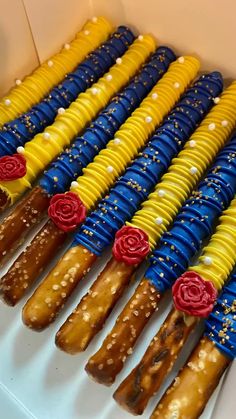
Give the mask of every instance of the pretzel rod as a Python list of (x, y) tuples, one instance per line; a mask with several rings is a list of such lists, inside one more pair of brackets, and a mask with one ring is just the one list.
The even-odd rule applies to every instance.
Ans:
[[(37, 331), (40, 331), (49, 325), (55, 318), (71, 294), (78, 284), (90, 269), (97, 258), (95, 255), (82, 246), (71, 247), (60, 260), (58, 264), (60, 270), (57, 269), (57, 265), (47, 276), (47, 280), (42, 282), (31, 297), (24, 306), (22, 316), (25, 325)], [(72, 260), (73, 266), (71, 263)]]
[(193, 353), (188, 360), (187, 364), (176, 378), (160, 401), (156, 408), (151, 415), (151, 419), (170, 419), (174, 417), (193, 419), (199, 418), (208, 400), (217, 386), (222, 375), (230, 363), (230, 359), (225, 357), (215, 346), (214, 343), (205, 337), (200, 342)]
[(191, 419), (198, 418), (203, 411), (208, 400), (217, 386), (222, 375), (229, 364), (236, 355), (236, 335), (235, 331), (236, 309), (235, 301), (236, 289), (236, 275), (234, 274), (224, 289), (205, 324), (205, 336), (198, 344), (178, 376), (163, 396), (153, 413), (151, 418), (168, 418), (172, 416)]
[[(194, 166), (194, 155), (198, 156), (202, 154), (201, 148), (201, 138), (203, 142), (202, 145), (206, 144), (206, 139), (209, 138), (209, 145), (212, 144), (208, 129), (209, 125), (207, 123), (205, 136), (198, 136), (198, 128), (191, 138), (191, 142), (196, 137), (196, 144), (190, 155), (186, 146), (180, 154), (178, 158), (174, 159), (173, 164), (170, 168), (168, 173), (163, 176), (163, 180), (157, 185), (156, 189), (157, 193), (152, 193), (147, 201), (144, 202), (143, 208), (135, 214), (129, 226), (137, 227), (148, 234), (149, 240), (152, 247), (166, 228), (171, 221), (183, 202), (186, 198), (191, 188), (196, 185), (197, 179), (188, 175), (186, 168), (189, 168), (185, 157), (192, 158), (192, 163)], [(98, 352), (91, 358), (93, 362), (89, 370), (90, 375), (101, 383), (102, 381), (98, 371), (98, 365), (104, 365), (103, 371), (104, 383), (105, 384), (114, 382), (116, 374), (122, 369), (123, 365), (118, 358), (115, 359), (111, 369), (106, 363), (108, 355), (106, 348), (107, 344), (106, 338)], [(126, 340), (125, 331), (122, 324), (123, 314), (130, 318), (132, 314), (132, 308), (130, 308), (130, 301), (137, 300), (136, 296), (140, 294), (139, 286), (129, 302), (128, 302), (111, 331), (109, 338), (113, 333), (120, 337), (117, 340), (116, 347), (117, 353)], [(140, 309), (138, 304), (137, 309), (139, 312), (139, 321), (142, 326), (138, 327), (136, 334), (141, 333), (151, 316), (145, 318), (144, 314)], [(165, 281), (165, 274), (161, 272), (157, 283), (150, 281), (150, 288), (154, 287), (158, 295), (163, 292), (158, 282)], [(209, 114), (204, 121), (208, 120), (214, 121), (210, 114), (219, 111), (218, 104)], [(199, 175), (199, 170), (203, 173), (204, 169), (203, 156), (201, 156), (201, 170), (199, 164), (198, 171), (194, 173)], [(222, 145), (222, 140), (221, 135), (225, 132), (221, 130), (218, 124), (219, 133), (218, 140)], [(235, 168), (231, 166), (231, 178), (234, 177)], [(185, 170), (180, 171), (182, 156)], [(157, 215), (161, 218), (161, 222), (155, 223)], [(132, 352), (136, 340), (129, 347)], [(129, 319), (126, 324), (127, 328), (130, 326), (131, 322)], [(226, 190), (230, 188), (226, 181)], [(234, 125), (233, 118), (232, 120), (231, 130)], [(159, 190), (164, 193), (158, 195)], [(215, 218), (219, 215), (219, 208)], [(207, 160), (204, 167), (207, 168)], [(201, 132), (203, 132), (201, 125), (200, 127)], [(234, 179), (234, 189), (236, 187)], [(230, 201), (230, 195), (227, 200)], [(143, 279), (148, 282), (146, 278)]]
[[(35, 278), (43, 271), (43, 267), (48, 265), (51, 260), (51, 255), (55, 248), (58, 249), (62, 246), (65, 241), (67, 234), (61, 230), (60, 231), (50, 219), (38, 234), (32, 244), (24, 251), (20, 255), (9, 270), (6, 275), (3, 276), (0, 283), (0, 296), (6, 304), (13, 306), (22, 298), (33, 283)], [(25, 256), (27, 253), (27, 260)], [(29, 263), (30, 259), (31, 263)], [(33, 259), (34, 263), (32, 263)]]
[(165, 377), (172, 368), (174, 363), (189, 335), (196, 325), (197, 319), (192, 317), (186, 326), (184, 314), (176, 310), (172, 309), (158, 332), (153, 338), (140, 362), (138, 364), (120, 385), (113, 395), (114, 399), (125, 409), (131, 413), (137, 415), (141, 415), (146, 407), (149, 400), (159, 389)]
[[(41, 215), (43, 215), (45, 210), (48, 206), (49, 202), (49, 197), (40, 187), (36, 187), (29, 195), (23, 198), (23, 199), (15, 209), (13, 214), (11, 214), (5, 218), (3, 224), (0, 225), (0, 260), (1, 264), (9, 258), (16, 247), (20, 245), (29, 228), (33, 226), (41, 220)], [(25, 230), (25, 226), (27, 227)]]
[(48, 96), (25, 113), (18, 118), (3, 126), (3, 128), (0, 132), (0, 157), (15, 153), (18, 147), (21, 147), (38, 133), (43, 131), (48, 125), (52, 124), (58, 112), (63, 113), (65, 109), (74, 101), (81, 92), (83, 92), (101, 77), (107, 71), (111, 65), (115, 63), (116, 59), (125, 52), (130, 44), (134, 41), (134, 36), (128, 28), (120, 26), (117, 30), (109, 39), (93, 52), (89, 54), (87, 58), (77, 67), (75, 71), (67, 75), (63, 81), (56, 87), (50, 91)]
[(89, 52), (98, 47), (100, 43), (104, 42), (112, 31), (112, 25), (103, 17), (99, 17), (85, 23), (80, 32), (77, 33), (75, 39), (69, 44), (65, 44), (61, 52), (55, 55), (49, 60), (38, 67), (32, 74), (28, 76), (21, 82), (21, 80), (16, 80), (16, 87), (12, 88), (9, 93), (0, 100), (0, 126), (15, 118), (20, 114), (27, 111), (31, 107), (38, 102), (55, 86), (84, 59)]
[(7, 179), (0, 182), (0, 201), (2, 201), (4, 196), (6, 201), (12, 204), (17, 201), (23, 192), (32, 187), (32, 184), (40, 173), (48, 166), (48, 164), (62, 152), (64, 148), (70, 144), (74, 138), (96, 115), (109, 101), (116, 92), (126, 84), (129, 79), (136, 73), (139, 67), (148, 57), (153, 51), (155, 47), (154, 39), (148, 35), (144, 35), (142, 40), (136, 40), (129, 48), (120, 61), (109, 69), (109, 74), (111, 77), (107, 78), (107, 74), (94, 83), (91, 88), (87, 89), (85, 93), (81, 93), (76, 100), (62, 114), (58, 115), (55, 121), (52, 125), (47, 127), (45, 131), (36, 135), (31, 141), (27, 142), (25, 146), (21, 152), (26, 162), (26, 174), (16, 179), (12, 180)]
[[(141, 71), (121, 93), (116, 96), (92, 123), (84, 133), (82, 137), (77, 137), (70, 148), (66, 150), (52, 163), (39, 181), (39, 187), (49, 195), (53, 195), (64, 192), (69, 188), (71, 181), (75, 180), (78, 175), (82, 173), (82, 169), (86, 166), (114, 135), (117, 130), (120, 126), (146, 95), (168, 67), (170, 63), (175, 57), (171, 50), (165, 47), (159, 47), (153, 55), (148, 63), (144, 65)], [(17, 230), (14, 230), (14, 238), (11, 234), (11, 242), (5, 240), (9, 235), (8, 219), (4, 220), (0, 228), (2, 238), (1, 245), (2, 252), (8, 252), (17, 247), (15, 242), (23, 241), (23, 237), (32, 226), (31, 221), (24, 209), (22, 213), (25, 222), (21, 229), (19, 223)], [(31, 206), (33, 206), (33, 199), (38, 199), (35, 189), (27, 196)], [(19, 215), (17, 209), (11, 212), (11, 219), (12, 223), (18, 222)], [(43, 215), (39, 210), (34, 216), (34, 219), (41, 219)], [(23, 204), (27, 206), (27, 198)]]
[[(180, 95), (179, 88), (177, 93), (172, 81), (171, 86), (173, 93), (173, 97), (170, 97), (162, 113), (158, 107), (152, 105), (155, 100), (154, 92), (159, 94), (158, 99), (161, 105), (165, 103), (165, 95), (162, 91), (164, 86), (169, 87), (170, 79), (177, 77), (179, 73), (184, 74), (185, 78), (185, 84), (182, 84), (182, 89), (188, 84), (197, 70), (198, 63), (193, 57), (185, 57), (186, 67), (177, 61), (171, 65), (170, 69), (157, 84), (147, 98), (143, 101), (141, 105), (125, 123), (116, 134), (115, 139), (109, 142), (106, 149), (102, 151), (86, 169), (83, 175), (78, 178), (76, 185), (72, 184), (71, 190), (79, 196), (88, 210), (94, 207), (97, 201), (109, 188), (129, 162), (137, 153), (142, 144), (148, 141), (149, 134), (162, 119), (176, 100), (176, 96)], [(147, 112), (152, 108), (153, 124), (148, 120), (144, 126), (143, 120), (136, 115), (143, 114), (143, 118), (146, 118)], [(25, 271), (30, 260), (25, 252), (24, 257), (26, 261), (24, 267)], [(117, 139), (121, 135), (122, 141), (117, 144)], [(107, 167), (112, 174), (108, 177), (107, 174)], [(115, 164), (115, 170), (111, 172), (110, 168)], [(89, 179), (89, 188), (85, 189), (85, 186)], [(103, 191), (99, 190), (103, 184)], [(28, 283), (33, 283), (30, 278)], [(46, 246), (42, 251), (46, 251)], [(42, 268), (38, 264), (38, 269)]]
[[(152, 264), (146, 274), (151, 284), (163, 294), (167, 288), (168, 289), (184, 268), (200, 247), (201, 243), (211, 231), (220, 212), (229, 202), (236, 191), (235, 166), (236, 158), (236, 136), (234, 136), (229, 143), (218, 156), (211, 171), (208, 173), (206, 179), (202, 181), (196, 193), (188, 200), (176, 219), (169, 233), (163, 235), (160, 246), (154, 253), (152, 257)], [(131, 373), (121, 386), (122, 392), (122, 406), (130, 410), (129, 401), (129, 393), (130, 389), (135, 387), (134, 377), (136, 377)], [(142, 376), (143, 382), (149, 382), (152, 378), (152, 370), (151, 357), (149, 368), (147, 354), (152, 353), (153, 347), (151, 343), (141, 362), (146, 361)], [(142, 411), (146, 405), (149, 398), (154, 393), (147, 393), (144, 388), (140, 400), (134, 401), (132, 407), (133, 411)], [(167, 365), (159, 366), (159, 381), (164, 378)], [(163, 345), (162, 351), (167, 349), (171, 352), (172, 346)], [(204, 259), (205, 264), (209, 263), (210, 259)], [(142, 398), (145, 398), (145, 406), (142, 403)], [(164, 273), (164, 277), (159, 276), (162, 271)], [(127, 406), (125, 406), (125, 399), (127, 396)], [(207, 213), (207, 219), (203, 216)], [(127, 393), (124, 392), (127, 385)], [(168, 265), (168, 271), (165, 269)]]
[[(109, 386), (114, 382), (116, 376), (122, 368), (128, 356), (132, 353), (133, 349), (132, 349), (140, 333), (147, 321), (157, 308), (161, 295), (156, 293), (155, 288), (150, 286), (149, 282), (144, 280), (139, 285), (135, 293), (135, 297), (131, 298), (118, 318), (116, 323), (112, 330), (112, 332), (107, 335), (102, 346), (96, 354), (91, 357), (85, 367), (86, 373), (99, 383)], [(67, 339), (67, 335), (64, 334), (64, 339)]]
[[(195, 113), (204, 101), (197, 96), (203, 93), (204, 89), (208, 92), (211, 83), (210, 91), (213, 95), (212, 85), (219, 80), (216, 72), (199, 79), (190, 90), (188, 90), (182, 100), (178, 103), (160, 129), (156, 133), (147, 146), (140, 157), (132, 165), (124, 176), (120, 178), (108, 196), (100, 202), (98, 208), (89, 217), (82, 227), (81, 231), (75, 236), (75, 242), (81, 243), (91, 250), (101, 255), (104, 248), (112, 242), (115, 234), (124, 221), (132, 216), (135, 206), (138, 207), (142, 201), (155, 184), (172, 159), (173, 155), (172, 145), (176, 145), (177, 141), (180, 149), (194, 129), (192, 123), (194, 118), (195, 124), (199, 121), (199, 117), (195, 119)], [(136, 268), (112, 259), (99, 277), (86, 296), (86, 304), (91, 315), (89, 322), (84, 322), (83, 313), (81, 309), (84, 305), (84, 298), (76, 309), (76, 315), (73, 315), (73, 325), (70, 317), (60, 331), (61, 335), (68, 333), (68, 339), (58, 340), (58, 346), (65, 351), (72, 352), (84, 350), (93, 337), (101, 328), (129, 281), (131, 274)], [(111, 278), (114, 285), (112, 294), (110, 284), (106, 278)], [(186, 125), (182, 122), (184, 117), (189, 129), (183, 133)], [(138, 237), (139, 247), (143, 238)], [(170, 134), (175, 131), (175, 138)], [(101, 241), (102, 231), (104, 231), (103, 238)], [(158, 154), (158, 161), (154, 158)], [(121, 196), (127, 197), (123, 201)], [(132, 196), (132, 202), (128, 198)], [(72, 338), (74, 345), (72, 349)], [(200, 111), (199, 115), (204, 115)], [(98, 308), (103, 306), (103, 310)]]
[[(68, 318), (66, 322), (57, 333), (56, 338), (56, 343), (59, 348), (67, 352), (72, 354), (83, 351), (85, 350), (90, 342), (92, 337), (102, 329), (103, 325), (103, 319), (108, 317), (112, 308), (123, 293), (127, 285), (129, 279), (135, 269), (131, 264), (127, 270), (127, 265), (119, 263), (119, 283), (117, 280), (117, 276), (113, 279), (112, 273), (116, 270), (117, 261), (112, 258), (108, 264), (105, 274), (104, 276), (103, 271), (93, 284), (89, 291), (82, 299), (80, 303)], [(109, 292), (103, 293), (104, 284), (109, 285)], [(102, 314), (101, 319), (97, 320), (97, 310)]]

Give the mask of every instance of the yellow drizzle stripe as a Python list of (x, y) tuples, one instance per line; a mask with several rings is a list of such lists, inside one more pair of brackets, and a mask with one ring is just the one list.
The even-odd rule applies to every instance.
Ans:
[[(195, 77), (199, 68), (199, 62), (196, 58), (186, 56), (183, 64), (179, 64), (178, 60), (171, 64), (170, 68), (152, 90), (150, 94), (143, 100), (140, 106), (133, 113), (115, 134), (115, 139), (110, 141), (108, 144), (83, 171), (83, 175), (77, 178), (78, 185), (70, 187), (72, 191), (78, 194), (85, 205), (87, 209), (92, 209), (96, 203), (108, 190), (125, 169), (127, 165), (137, 154), (142, 146), (145, 144), (156, 128), (178, 100), (180, 96)], [(154, 101), (152, 96), (154, 92), (158, 94), (158, 100)]]
[[(141, 209), (137, 211), (131, 221), (126, 224), (143, 229), (148, 234), (151, 248), (155, 246), (161, 236), (166, 230), (178, 212), (180, 208), (190, 193), (197, 184), (204, 172), (213, 160), (217, 153), (225, 143), (235, 126), (236, 120), (236, 81), (222, 93), (220, 104), (219, 102), (208, 114), (199, 127), (192, 135), (182, 151), (178, 155), (178, 157), (172, 160), (172, 164), (167, 172), (156, 186), (154, 191), (142, 205)], [(215, 128), (213, 131), (209, 130), (209, 124), (215, 123)], [(194, 148), (190, 147), (190, 140), (194, 140), (196, 144)], [(160, 217), (162, 222), (159, 225)]]
[[(0, 182), (0, 189), (8, 196), (13, 204), (27, 188), (31, 188), (33, 182), (36, 178), (57, 155), (62, 151), (65, 146), (68, 146), (73, 139), (109, 101), (115, 93), (121, 89), (136, 73), (138, 69), (155, 49), (155, 40), (149, 35), (145, 35), (142, 40), (137, 39), (129, 48), (123, 56), (120, 64), (116, 64), (110, 68), (109, 73), (113, 77), (107, 79), (106, 75), (99, 79), (98, 82), (93, 84), (91, 88), (87, 89), (85, 93), (81, 93), (78, 97), (62, 115), (58, 115), (53, 124), (45, 129), (44, 133), (37, 134), (31, 141), (26, 143), (24, 155), (27, 161), (27, 173), (23, 178), (12, 181), (4, 181)], [(45, 140), (45, 132), (49, 138)]]
[[(236, 264), (236, 199), (234, 199), (227, 210), (223, 212), (223, 214), (219, 220), (219, 224), (208, 245), (203, 250), (202, 254), (198, 260), (198, 265), (190, 267), (189, 270), (197, 272), (206, 280), (212, 281), (219, 292)], [(209, 265), (205, 266), (204, 261), (206, 257), (210, 257), (213, 262)]]
[(0, 127), (7, 122), (15, 118), (20, 114), (25, 112), (38, 102), (55, 86), (85, 58), (87, 54), (104, 42), (112, 31), (112, 26), (105, 18), (101, 17), (86, 22), (81, 31), (77, 34), (75, 39), (70, 44), (70, 48), (63, 47), (62, 51), (58, 53), (38, 67), (33, 73), (25, 78), (20, 85), (15, 87), (4, 97), (0, 101)]

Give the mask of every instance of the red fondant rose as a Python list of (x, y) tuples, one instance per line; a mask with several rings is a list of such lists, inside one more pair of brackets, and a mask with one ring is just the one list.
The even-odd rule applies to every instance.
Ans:
[(48, 214), (50, 218), (51, 218), (58, 228), (66, 232), (73, 231), (80, 223), (84, 221), (86, 214), (86, 209), (84, 205), (80, 199), (74, 192), (69, 192), (64, 194), (57, 194), (53, 196), (50, 202), (50, 205), (48, 209)]
[(146, 256), (149, 252), (150, 248), (147, 234), (142, 230), (138, 228), (128, 227), (130, 226), (124, 226), (116, 233), (115, 240), (113, 247), (113, 255), (116, 260), (125, 262), (125, 263), (130, 265), (137, 264), (141, 263)]
[(207, 317), (211, 312), (213, 308), (215, 301), (217, 297), (217, 291), (212, 282), (204, 280), (201, 276), (196, 273), (192, 271), (189, 271), (180, 276), (175, 283), (172, 288), (173, 298), (176, 309), (186, 313), (190, 315), (201, 317)]
[(23, 155), (17, 154), (15, 154), (11, 156), (5, 156), (0, 158), (0, 180), (5, 181), (15, 180), (23, 177), (26, 173), (26, 160)]

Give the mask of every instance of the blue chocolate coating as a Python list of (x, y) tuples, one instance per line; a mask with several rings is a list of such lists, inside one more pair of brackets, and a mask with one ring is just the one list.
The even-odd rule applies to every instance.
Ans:
[(64, 152), (52, 163), (39, 182), (40, 186), (49, 194), (61, 193), (66, 191), (70, 185), (71, 181), (75, 180), (82, 172), (82, 169), (88, 165), (99, 151), (113, 138), (115, 133), (140, 103), (168, 68), (170, 64), (175, 58), (174, 54), (168, 47), (159, 47), (153, 55), (148, 63), (142, 67), (140, 72), (123, 91), (116, 96), (105, 109), (101, 112), (96, 120), (87, 128), (82, 137), (77, 137), (70, 148)]
[(187, 268), (191, 259), (199, 250), (203, 241), (212, 233), (214, 224), (221, 213), (230, 203), (236, 192), (236, 135), (234, 135), (228, 144), (218, 155), (212, 167), (204, 180), (200, 183), (198, 188), (186, 202), (177, 216), (170, 230), (163, 234), (158, 247), (153, 253), (150, 259), (150, 266), (145, 273), (145, 277), (149, 279), (159, 292), (164, 292), (172, 286), (174, 282)]
[(217, 71), (213, 73), (200, 77), (189, 90), (165, 120), (163, 124), (155, 133), (148, 145), (120, 179), (116, 183), (113, 189), (111, 189), (109, 196), (101, 200), (96, 210), (87, 217), (85, 222), (75, 236), (72, 246), (81, 244), (100, 257), (103, 250), (113, 241), (115, 234), (127, 220), (131, 218), (140, 205), (147, 197), (161, 176), (167, 169), (172, 159), (181, 149), (198, 124), (210, 108), (213, 102), (212, 99), (220, 93), (222, 88), (222, 77)]
[(236, 357), (236, 273), (231, 278), (227, 285), (223, 289), (222, 294), (218, 297), (217, 302), (212, 312), (208, 318), (205, 323), (205, 335), (214, 342), (220, 351), (225, 355), (232, 359)]
[(45, 127), (52, 124), (57, 114), (57, 110), (61, 107), (66, 108), (75, 100), (80, 93), (84, 91), (100, 78), (114, 63), (116, 59), (126, 51), (128, 47), (134, 40), (134, 36), (130, 29), (121, 25), (114, 34), (103, 44), (93, 52), (89, 54), (87, 58), (79, 65), (75, 71), (67, 75), (61, 84), (51, 90), (48, 96), (39, 103), (31, 108), (31, 110), (5, 125), (0, 133), (0, 156), (9, 155), (14, 153), (18, 146), (22, 146), (31, 139), (38, 133), (43, 131)]

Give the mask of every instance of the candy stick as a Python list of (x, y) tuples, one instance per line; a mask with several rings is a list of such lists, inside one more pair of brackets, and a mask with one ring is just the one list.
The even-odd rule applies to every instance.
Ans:
[[(188, 262), (198, 251), (202, 242), (211, 232), (219, 214), (229, 203), (236, 191), (235, 167), (236, 161), (236, 138), (235, 135), (217, 158), (213, 167), (204, 181), (200, 184), (198, 189), (186, 203), (176, 219), (171, 230), (162, 237), (161, 244), (154, 253), (152, 259), (152, 264), (146, 275), (153, 285), (155, 290), (162, 295), (188, 266)], [(175, 345), (175, 351), (173, 352), (173, 347), (160, 339), (161, 332), (158, 332), (150, 344), (139, 364), (128, 376), (116, 391), (115, 397), (122, 406), (130, 411), (142, 413), (150, 398), (159, 388), (166, 373), (171, 367), (186, 339), (182, 339), (179, 346)], [(152, 360), (165, 350), (167, 355), (162, 365), (158, 363), (158, 368), (153, 368)], [(186, 323), (184, 333), (188, 332), (189, 328), (196, 324), (197, 319), (191, 318), (190, 324)], [(144, 364), (140, 377), (140, 386), (138, 392), (138, 386), (135, 381), (136, 375)], [(171, 319), (167, 318), (164, 324), (167, 330), (171, 331)], [(179, 310), (178, 315), (185, 321), (189, 319)], [(172, 336), (168, 336), (170, 340), (174, 339), (177, 328)], [(205, 264), (209, 263), (210, 259), (204, 259)], [(164, 278), (157, 274), (164, 272)], [(146, 279), (147, 288), (150, 284)], [(155, 373), (158, 372), (158, 380)]]
[(170, 417), (170, 415), (177, 417), (192, 419), (198, 418), (203, 411), (210, 397), (217, 386), (224, 372), (236, 355), (236, 341), (235, 318), (236, 309), (235, 305), (236, 287), (236, 277), (234, 274), (224, 289), (205, 324), (205, 335), (196, 346), (186, 363), (170, 387), (165, 393), (151, 416), (152, 419)]
[(112, 26), (105, 18), (99, 17), (94, 20), (88, 21), (77, 34), (75, 39), (69, 44), (65, 44), (61, 52), (55, 55), (49, 60), (41, 65), (30, 75), (23, 80), (16, 80), (16, 85), (9, 93), (0, 100), (0, 127), (11, 120), (15, 118), (22, 113), (25, 112), (42, 99), (55, 86), (64, 78), (67, 73), (72, 71), (86, 56), (90, 52), (104, 42), (112, 31)]
[(107, 74), (102, 77), (85, 92), (80, 94), (77, 100), (73, 102), (63, 114), (57, 116), (55, 122), (42, 133), (38, 134), (30, 141), (26, 143), (25, 148), (21, 151), (25, 159), (26, 168), (26, 172), (21, 173), (19, 177), (11, 180), (4, 171), (5, 165), (1, 171), (1, 179), (7, 179), (0, 182), (0, 202), (5, 201), (8, 206), (12, 204), (18, 200), (22, 193), (31, 188), (33, 182), (36, 178), (58, 154), (63, 151), (63, 148), (69, 145), (73, 139), (95, 116), (109, 101), (114, 94), (122, 87), (126, 84), (130, 77), (136, 73), (139, 67), (148, 57), (153, 51), (155, 47), (155, 42), (151, 36), (145, 35), (142, 40), (136, 40), (129, 48), (120, 61), (111, 68), (109, 72), (113, 79), (107, 78)]
[[(192, 57), (185, 57), (184, 63), (175, 62), (171, 64), (170, 69), (157, 84), (141, 105), (132, 115), (120, 129), (116, 134), (114, 141), (109, 142), (106, 149), (102, 151), (86, 169), (75, 186), (73, 185), (72, 191), (78, 194), (81, 200), (87, 209), (93, 208), (97, 200), (104, 195), (115, 180), (124, 170), (128, 162), (134, 158), (141, 146), (147, 142), (149, 137), (165, 116), (177, 100), (181, 93), (190, 82), (196, 74), (199, 62)], [(47, 323), (40, 321), (41, 312), (45, 303), (40, 294), (40, 302), (36, 304), (38, 306), (37, 323), (32, 323), (30, 317), (23, 315), (23, 319), (28, 326), (42, 329), (50, 324), (51, 319), (49, 318)], [(68, 258), (66, 253), (54, 270), (52, 270), (40, 286), (47, 293), (47, 284), (55, 270), (60, 272), (60, 264), (63, 263), (63, 258)], [(38, 294), (36, 289), (33, 297), (27, 303), (34, 305), (38, 298)], [(79, 262), (77, 261), (76, 252), (74, 258), (71, 258), (71, 266)], [(71, 293), (70, 285), (64, 292), (68, 298)], [(175, 80), (181, 75), (181, 84), (179, 84), (177, 89)], [(165, 86), (172, 93), (166, 101), (166, 93)], [(52, 313), (54, 316), (60, 311), (60, 304), (58, 301), (57, 310)], [(159, 106), (155, 106), (156, 94), (158, 95), (158, 102)], [(56, 302), (58, 297), (55, 291), (54, 296)], [(109, 178), (107, 175), (108, 171), (110, 174)], [(120, 140), (117, 145), (117, 139)], [(80, 274), (76, 275), (80, 278)]]
[[(64, 192), (69, 188), (70, 182), (76, 178), (76, 175), (82, 174), (82, 170), (106, 144), (112, 138), (119, 127), (147, 94), (155, 83), (160, 78), (174, 58), (174, 55), (170, 49), (165, 47), (160, 47), (153, 55), (150, 61), (144, 66), (142, 70), (126, 88), (116, 97), (112, 101), (84, 133), (82, 137), (78, 137), (73, 144), (71, 148), (62, 153), (56, 161), (52, 163), (50, 167), (43, 176), (39, 182), (39, 186), (43, 192), (50, 196)], [(28, 285), (32, 282), (42, 268), (47, 265), (46, 261), (51, 259), (51, 254), (53, 247), (52, 234), (49, 237), (48, 232), (52, 233), (53, 228), (55, 240), (54, 247), (55, 253), (59, 244), (55, 238), (58, 236), (65, 239), (66, 235), (59, 231), (53, 223), (49, 222), (40, 232), (23, 254), (19, 256), (16, 262), (10, 270), (8, 274), (4, 276), (4, 282), (7, 286), (7, 295), (2, 296), (10, 304), (11, 294), (16, 295), (16, 285), (18, 284), (17, 299), (12, 299), (11, 304), (15, 304), (20, 297), (20, 288), (23, 296), (25, 289), (25, 280), (22, 285), (19, 284), (21, 261), (24, 257), (24, 267), (31, 271), (28, 274)], [(6, 218), (0, 228), (2, 238), (1, 245), (1, 262), (6, 250), (14, 248), (14, 240), (17, 241), (29, 230), (32, 225), (31, 220), (24, 212), (25, 201), (22, 206), (20, 203), (10, 216), (10, 223), (14, 225), (17, 221), (18, 226), (18, 230), (11, 228), (12, 233), (9, 238), (8, 218)], [(39, 253), (43, 259), (42, 263), (38, 259), (38, 266), (31, 263), (32, 259), (38, 257)], [(43, 215), (42, 211), (37, 213), (33, 210), (33, 217), (40, 221)], [(36, 195), (38, 199), (40, 191), (36, 194), (34, 190), (28, 199)], [(28, 206), (34, 209), (33, 198)], [(216, 93), (220, 88), (220, 79), (219, 88), (216, 82)], [(50, 249), (50, 251), (45, 247), (47, 242)], [(22, 212), (20, 215), (18, 209), (22, 207)], [(207, 99), (210, 104), (211, 98)], [(26, 221), (27, 229), (25, 225), (24, 221)], [(21, 230), (19, 227), (21, 222)], [(43, 241), (44, 246), (41, 246)]]
[(134, 36), (128, 28), (120, 26), (117, 30), (109, 39), (93, 52), (78, 66), (74, 72), (68, 74), (59, 86), (50, 91), (49, 95), (36, 105), (31, 108), (29, 112), (22, 115), (18, 118), (5, 125), (0, 133), (0, 157), (15, 153), (18, 147), (21, 147), (38, 133), (43, 131), (46, 126), (52, 124), (58, 112), (62, 114), (67, 107), (76, 99), (78, 95), (89, 87), (101, 77), (109, 68), (127, 49), (130, 44), (134, 41)]
[[(196, 185), (197, 181), (209, 163), (208, 155), (202, 155), (202, 148), (212, 147), (212, 159), (216, 152), (212, 146), (211, 133), (209, 121), (217, 121), (217, 123), (213, 122), (215, 129), (214, 133), (215, 139), (218, 138), (219, 150), (222, 145), (222, 140), (226, 141), (227, 135), (221, 124), (221, 120), (218, 116), (212, 119), (214, 112), (220, 113), (220, 104), (209, 113), (204, 121), (204, 125), (199, 127), (191, 138), (196, 146), (192, 149), (191, 153), (188, 152), (189, 148), (185, 147), (183, 151), (179, 153), (179, 157), (173, 160), (173, 164), (163, 178), (156, 188), (156, 193), (152, 193), (149, 198), (144, 204), (142, 209), (136, 213), (129, 225), (138, 227), (140, 231), (148, 233), (150, 243), (152, 248), (174, 217), (188, 195), (192, 187)], [(109, 356), (109, 351), (107, 348), (113, 340), (112, 335), (116, 334), (115, 345), (118, 354), (120, 349), (131, 352), (135, 343), (147, 322), (155, 310), (150, 304), (149, 297), (156, 292), (157, 296), (161, 297), (161, 292), (150, 282), (144, 278), (144, 282), (146, 282), (146, 288), (150, 288), (146, 295), (146, 303), (150, 305), (149, 316), (147, 318), (144, 312), (139, 309), (138, 299), (143, 285), (142, 281), (120, 315), (116, 323), (95, 356), (91, 358), (86, 368), (90, 375), (101, 382), (101, 377), (97, 375), (97, 366), (103, 363), (104, 369), (102, 372), (105, 384), (114, 382), (116, 376), (122, 368), (121, 355), (115, 359), (113, 364), (110, 366), (106, 364), (106, 360)], [(124, 316), (130, 318), (126, 323), (127, 329), (132, 324), (135, 329), (135, 337), (131, 343), (123, 338), (123, 326)], [(194, 176), (189, 176), (188, 169), (192, 175), (191, 167), (197, 167), (197, 171), (194, 170)], [(228, 107), (231, 100), (231, 93), (229, 92), (224, 94), (228, 97)], [(231, 123), (231, 132), (236, 120), (232, 116)], [(198, 166), (194, 161), (195, 155), (199, 160)], [(134, 311), (139, 312), (135, 319)], [(224, 120), (226, 114), (222, 113), (222, 119)], [(158, 217), (158, 222), (155, 226), (155, 222)], [(161, 217), (161, 223), (159, 223), (159, 217)], [(197, 133), (199, 129), (201, 136)], [(205, 125), (205, 135), (203, 134), (204, 130)], [(207, 146), (207, 138), (209, 142)], [(142, 305), (145, 305), (142, 300)], [(136, 306), (134, 310), (134, 303)], [(105, 381), (105, 374), (107, 377)]]
[[(103, 250), (113, 241), (115, 234), (126, 220), (132, 217), (135, 210), (148, 195), (170, 163), (174, 155), (184, 144), (194, 130), (192, 119), (200, 103), (205, 101), (208, 94), (201, 99), (203, 91), (207, 92), (212, 82), (216, 81), (214, 72), (196, 82), (174, 109), (143, 152), (140, 158), (136, 160), (111, 191), (109, 196), (102, 200), (97, 209), (90, 216), (84, 224), (75, 239), (75, 245), (80, 243), (96, 254), (101, 255)], [(57, 343), (59, 347), (68, 352), (74, 352), (84, 350), (92, 338), (101, 328), (104, 322), (128, 283), (130, 278), (130, 273), (136, 270), (136, 266), (130, 266), (113, 258), (96, 281), (76, 309), (76, 314), (72, 315), (61, 329), (57, 337)], [(145, 246), (146, 237), (141, 235), (135, 230), (132, 234), (139, 234), (131, 239), (137, 239), (139, 248), (149, 250), (149, 245)], [(83, 321), (83, 313), (81, 309), (84, 305), (86, 299), (87, 312), (91, 313), (90, 322)], [(172, 149), (177, 143), (179, 148)], [(134, 264), (140, 263), (139, 257)], [(201, 120), (198, 115), (196, 123)], [(184, 128), (188, 125), (188, 131)], [(171, 133), (175, 133), (174, 139)], [(200, 91), (198, 88), (200, 83)]]

